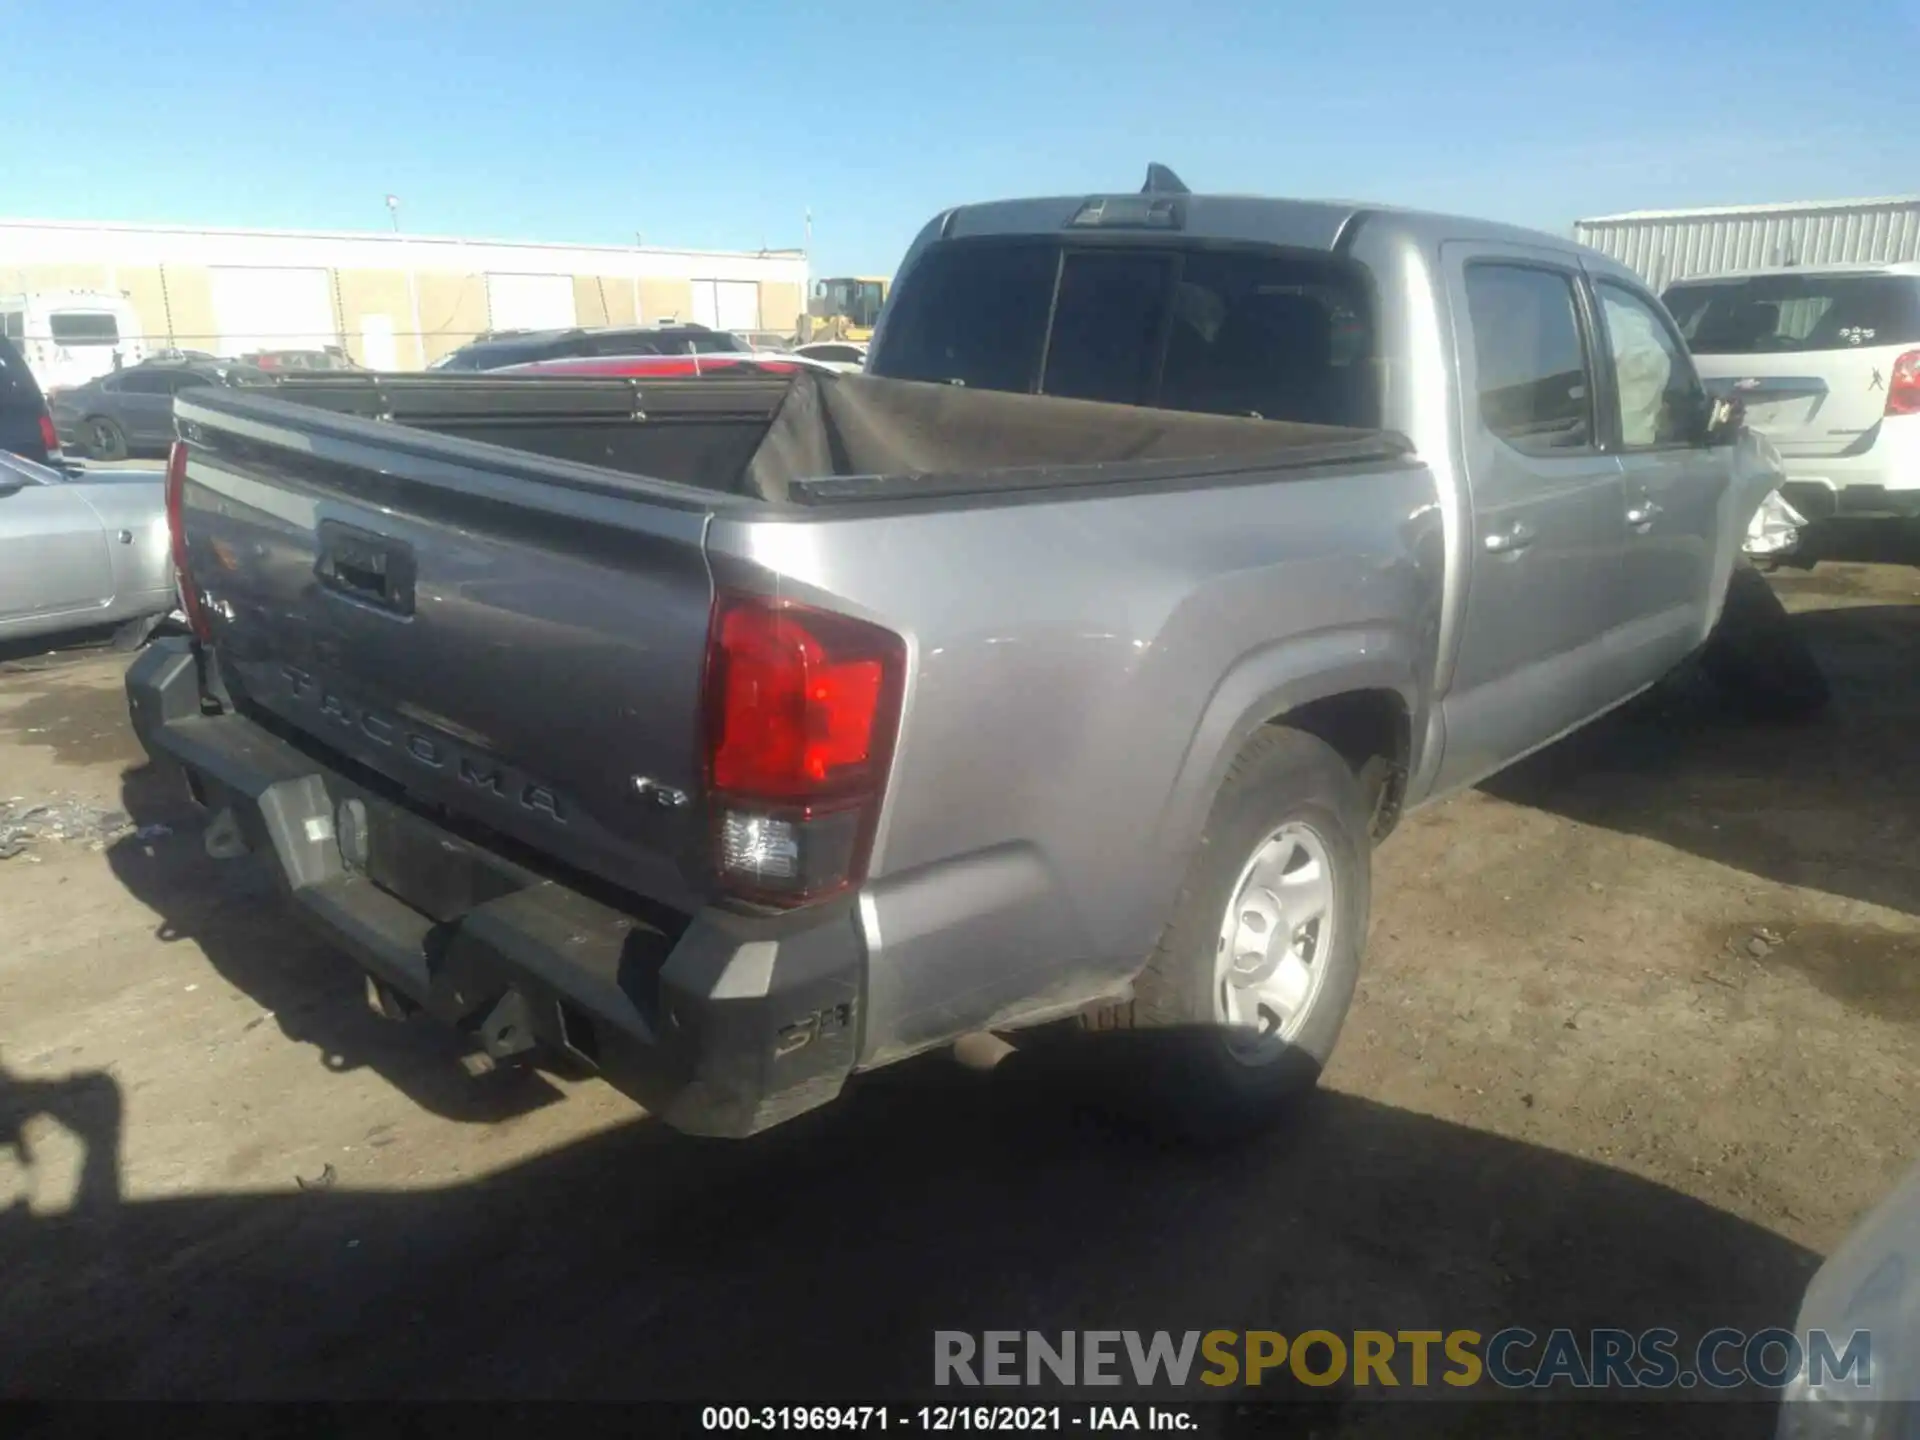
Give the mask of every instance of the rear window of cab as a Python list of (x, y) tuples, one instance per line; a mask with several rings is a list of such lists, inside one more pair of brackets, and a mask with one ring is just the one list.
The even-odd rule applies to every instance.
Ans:
[(1074, 247), (1050, 241), (966, 240), (935, 246), (902, 278), (868, 371), (879, 376), (1200, 412), (1368, 428), (1380, 423), (1371, 310), (1364, 278), (1355, 266), (1329, 256), (1237, 248)]

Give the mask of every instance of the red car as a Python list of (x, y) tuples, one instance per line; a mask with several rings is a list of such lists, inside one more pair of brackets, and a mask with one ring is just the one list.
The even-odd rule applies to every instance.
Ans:
[(501, 375), (533, 374), (596, 377), (674, 378), (731, 375), (742, 378), (793, 374), (802, 369), (825, 370), (829, 367), (781, 352), (738, 352), (678, 355), (594, 356), (568, 357), (507, 367), (489, 373)]

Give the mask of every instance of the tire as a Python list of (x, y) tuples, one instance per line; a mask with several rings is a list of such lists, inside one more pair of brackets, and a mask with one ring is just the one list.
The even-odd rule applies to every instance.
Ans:
[[(1360, 785), (1346, 762), (1325, 743), (1301, 731), (1275, 726), (1263, 730), (1236, 757), (1218, 794), (1161, 941), (1134, 985), (1134, 999), (1090, 1021), (1090, 1028), (1129, 1031), (1151, 1074), (1148, 1103), (1191, 1135), (1237, 1133), (1277, 1115), (1288, 1101), (1313, 1088), (1337, 1041), (1357, 983), (1370, 907), (1369, 813)], [(1229, 947), (1225, 923), (1230, 901), (1247, 883), (1249, 896), (1261, 894), (1256, 864), (1264, 854), (1269, 874), (1279, 847), (1298, 842), (1302, 856), (1317, 848), (1332, 878), (1326, 920), (1308, 944), (1309, 990), (1301, 1009), (1262, 1041), (1251, 1026), (1231, 1024), (1230, 999), (1244, 1018), (1255, 989), (1221, 977)], [(1236, 929), (1233, 945), (1271, 929), (1260, 930)], [(1261, 1025), (1282, 1019), (1276, 1010), (1261, 1009)]]
[(92, 458), (113, 462), (123, 461), (128, 458), (129, 450), (125, 432), (116, 421), (104, 416), (98, 416), (85, 421), (80, 431), (87, 454)]
[(151, 615), (136, 618), (123, 623), (114, 631), (110, 641), (111, 650), (121, 653), (130, 653), (141, 649), (154, 634), (166, 617), (162, 615)]
[(1797, 720), (1811, 717), (1823, 709), (1832, 698), (1829, 683), (1772, 587), (1750, 563), (1741, 558), (1732, 571), (1723, 615), (1700, 655), (1700, 667), (1723, 694), (1747, 714), (1767, 720)]

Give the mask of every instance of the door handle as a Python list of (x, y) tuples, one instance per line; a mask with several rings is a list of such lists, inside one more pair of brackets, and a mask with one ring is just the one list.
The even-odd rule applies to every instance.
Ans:
[(1520, 552), (1532, 544), (1536, 537), (1532, 528), (1521, 522), (1516, 522), (1500, 530), (1493, 531), (1484, 536), (1484, 547), (1488, 552), (1498, 554), (1511, 554)]
[(413, 550), (404, 542), (326, 519), (317, 525), (318, 555), (314, 571), (321, 587), (364, 604), (402, 616), (414, 614), (416, 569)]
[(1628, 524), (1635, 529), (1643, 532), (1652, 526), (1655, 519), (1663, 512), (1662, 507), (1649, 498), (1643, 498), (1626, 510), (1626, 519)]

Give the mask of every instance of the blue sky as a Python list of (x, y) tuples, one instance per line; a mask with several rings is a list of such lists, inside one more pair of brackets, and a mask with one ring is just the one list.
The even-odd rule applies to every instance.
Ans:
[(1339, 7), (1216, 0), (972, 0), (706, 0), (586, 0), (195, 3), (167, 0), (0, 0), (8, 79), (0, 88), (0, 215), (347, 230), (385, 227), (384, 195), (400, 195), (406, 229), (452, 235), (727, 248), (798, 245), (813, 210), (815, 273), (888, 272), (921, 223), (947, 204), (997, 196), (1137, 188), (1149, 159), (1170, 163), (1194, 189), (1355, 198), (1455, 210), (1564, 232), (1576, 217), (1623, 209), (1915, 192), (1920, 89), (1911, 82), (1920, 20), (1917, 0), (1875, 7), (1833, 32), (1803, 0), (1673, 0), (1586, 7), (1584, 21), (1551, 6), (1393, 1)]

